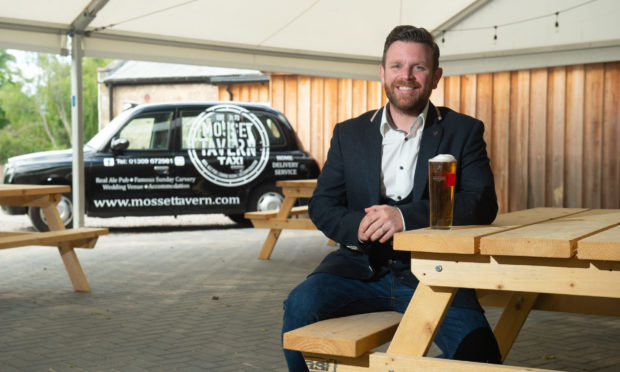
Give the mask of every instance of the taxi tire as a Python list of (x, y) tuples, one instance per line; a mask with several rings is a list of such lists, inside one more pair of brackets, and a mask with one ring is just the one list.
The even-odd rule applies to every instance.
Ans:
[[(66, 229), (72, 228), (73, 224), (73, 212), (72, 197), (71, 193), (62, 194), (61, 200), (58, 205), (64, 225)], [(43, 214), (40, 207), (28, 207), (28, 215), (32, 223), (36, 230), (42, 232), (49, 231), (49, 227), (44, 219)], [(60, 209), (62, 207), (62, 212)]]
[(284, 197), (281, 189), (272, 184), (264, 184), (253, 190), (247, 208), (249, 212), (279, 209), (284, 199)]
[[(283, 197), (281, 189), (271, 184), (264, 184), (254, 189), (251, 194), (248, 201), (246, 212), (253, 212), (259, 210), (259, 206), (261, 202), (265, 200), (265, 198), (272, 198), (273, 201), (275, 197), (276, 198), (280, 199), (280, 203), (277, 208), (279, 208), (284, 197)], [(243, 214), (228, 214), (227, 217), (236, 223), (243, 226), (251, 226), (251, 221), (245, 218)]]

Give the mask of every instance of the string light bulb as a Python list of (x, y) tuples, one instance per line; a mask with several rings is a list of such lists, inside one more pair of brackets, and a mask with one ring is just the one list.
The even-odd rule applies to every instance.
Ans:
[(555, 27), (555, 32), (558, 33), (559, 31), (559, 11), (556, 11), (555, 16), (556, 14)]
[(494, 27), (494, 34), (493, 41), (495, 45), (497, 42), (497, 37), (498, 39), (497, 32), (498, 27), (496, 24)]

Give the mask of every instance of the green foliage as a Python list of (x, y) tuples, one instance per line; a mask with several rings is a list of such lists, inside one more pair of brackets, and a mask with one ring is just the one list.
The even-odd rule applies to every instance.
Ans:
[[(20, 70), (12, 71), (9, 62), (16, 60), (10, 53), (0, 50), (0, 162), (5, 162), (8, 157), (26, 153), (71, 147), (71, 93), (70, 60), (56, 55), (38, 54), (35, 62), (40, 72), (35, 78), (25, 79)], [(83, 85), (84, 137), (86, 142), (96, 134), (98, 128), (97, 95), (97, 68), (104, 66), (110, 62), (109, 60), (83, 58)]]

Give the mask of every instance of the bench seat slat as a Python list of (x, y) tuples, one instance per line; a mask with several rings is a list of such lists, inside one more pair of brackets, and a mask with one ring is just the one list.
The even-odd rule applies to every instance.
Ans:
[(55, 246), (64, 243), (69, 243), (73, 247), (92, 248), (92, 240), (108, 233), (108, 229), (96, 228), (79, 228), (77, 229), (69, 229), (44, 232), (12, 234), (2, 234), (0, 237), (0, 249), (34, 245)]
[(401, 313), (390, 311), (355, 315), (325, 320), (285, 333), (283, 342), (285, 348), (304, 352), (351, 357), (359, 357), (364, 353), (386, 343), (391, 340), (402, 317)]

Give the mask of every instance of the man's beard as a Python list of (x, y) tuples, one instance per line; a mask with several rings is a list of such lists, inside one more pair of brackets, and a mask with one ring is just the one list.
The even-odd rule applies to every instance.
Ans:
[[(394, 81), (391, 86), (384, 85), (385, 92), (391, 106), (408, 115), (418, 115), (422, 112), (426, 105), (432, 92), (432, 88), (422, 86), (416, 83), (412, 86), (412, 83), (404, 83), (401, 81)], [(407, 96), (404, 100), (402, 96), (398, 100), (398, 93), (394, 94), (397, 90), (396, 86), (411, 86), (415, 89), (417, 89), (417, 95)]]

